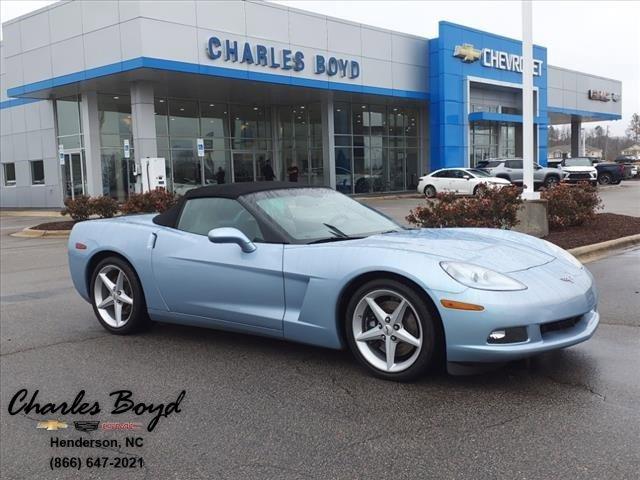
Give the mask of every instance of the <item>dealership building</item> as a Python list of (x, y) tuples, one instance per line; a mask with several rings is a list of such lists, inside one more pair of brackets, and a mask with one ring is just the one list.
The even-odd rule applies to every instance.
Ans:
[[(109, 195), (122, 201), (139, 187), (139, 173), (142, 158), (165, 158), (167, 187), (179, 193), (203, 184), (282, 179), (333, 187), (342, 192), (358, 194), (415, 190), (419, 175), (439, 168), (474, 166), (482, 159), (522, 155), (521, 41), (442, 21), (436, 38), (428, 39), (258, 1), (61, 1), (3, 24), (1, 54), (1, 207), (60, 207), (65, 199), (79, 195)], [(578, 155), (581, 123), (621, 119), (621, 82), (549, 65), (545, 46), (534, 46), (534, 139), (537, 162), (546, 164), (548, 124), (572, 124), (572, 155)]]

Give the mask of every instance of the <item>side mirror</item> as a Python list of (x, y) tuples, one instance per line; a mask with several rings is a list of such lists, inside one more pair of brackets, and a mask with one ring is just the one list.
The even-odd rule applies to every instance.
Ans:
[(209, 231), (208, 236), (209, 241), (213, 243), (223, 244), (234, 243), (238, 245), (244, 253), (250, 253), (256, 250), (255, 244), (249, 240), (245, 234), (236, 228), (225, 227), (223, 228), (216, 228)]
[(469, 175), (464, 175), (463, 178), (467, 180), (470, 180), (471, 178), (471, 176)]

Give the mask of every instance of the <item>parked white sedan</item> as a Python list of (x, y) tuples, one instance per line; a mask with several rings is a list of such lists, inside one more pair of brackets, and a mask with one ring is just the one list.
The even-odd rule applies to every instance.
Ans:
[(501, 188), (511, 184), (508, 180), (492, 176), (480, 169), (466, 168), (450, 168), (437, 170), (428, 175), (420, 177), (417, 189), (418, 192), (423, 194), (428, 198), (434, 198), (438, 192), (450, 192), (462, 195), (476, 195), (479, 184), (485, 184), (492, 187)]

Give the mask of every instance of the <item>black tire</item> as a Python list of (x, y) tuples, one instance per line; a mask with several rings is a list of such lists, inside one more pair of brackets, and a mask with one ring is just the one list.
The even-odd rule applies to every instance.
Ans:
[[(91, 276), (90, 287), (90, 297), (92, 306), (97, 319), (103, 327), (112, 334), (123, 335), (131, 334), (143, 330), (151, 324), (148, 314), (143, 290), (139, 279), (136, 273), (129, 263), (117, 256), (112, 256), (104, 259), (97, 264)], [(115, 267), (121, 270), (126, 275), (130, 288), (133, 301), (128, 319), (124, 325), (119, 327), (115, 327), (108, 324), (102, 317), (96, 304), (95, 287), (96, 283), (96, 279), (101, 270), (110, 266)]]
[(601, 185), (609, 185), (614, 183), (613, 180), (613, 176), (609, 173), (602, 173), (598, 178), (598, 183)]
[(428, 185), (424, 188), (423, 192), (426, 198), (434, 198), (437, 194), (437, 192), (434, 186), (432, 185)]
[[(412, 381), (422, 376), (438, 362), (441, 343), (440, 329), (436, 325), (437, 320), (423, 297), (424, 293), (419, 294), (412, 288), (396, 280), (383, 278), (367, 282), (353, 293), (346, 309), (344, 319), (347, 342), (351, 351), (361, 365), (376, 377), (391, 381), (406, 382)], [(399, 293), (406, 298), (413, 307), (418, 317), (417, 319), (420, 323), (422, 344), (419, 353), (411, 365), (404, 370), (398, 372), (390, 373), (375, 367), (363, 356), (356, 344), (352, 323), (357, 305), (366, 295), (377, 290), (388, 290)]]
[(473, 190), (473, 196), (478, 196), (478, 192), (479, 192), (480, 185), (476, 185)]
[(544, 187), (547, 188), (551, 188), (559, 184), (560, 183), (560, 179), (558, 176), (554, 175), (548, 175), (545, 179), (543, 183)]

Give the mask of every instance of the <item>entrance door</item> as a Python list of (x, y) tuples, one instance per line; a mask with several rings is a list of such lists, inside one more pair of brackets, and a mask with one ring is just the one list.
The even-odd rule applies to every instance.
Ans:
[(253, 153), (237, 152), (233, 152), (233, 164), (234, 182), (251, 182), (255, 180), (255, 175)]
[(64, 154), (64, 159), (65, 163), (63, 168), (65, 181), (65, 198), (70, 198), (74, 199), (77, 196), (86, 194), (86, 179), (84, 159), (81, 152), (70, 152)]

